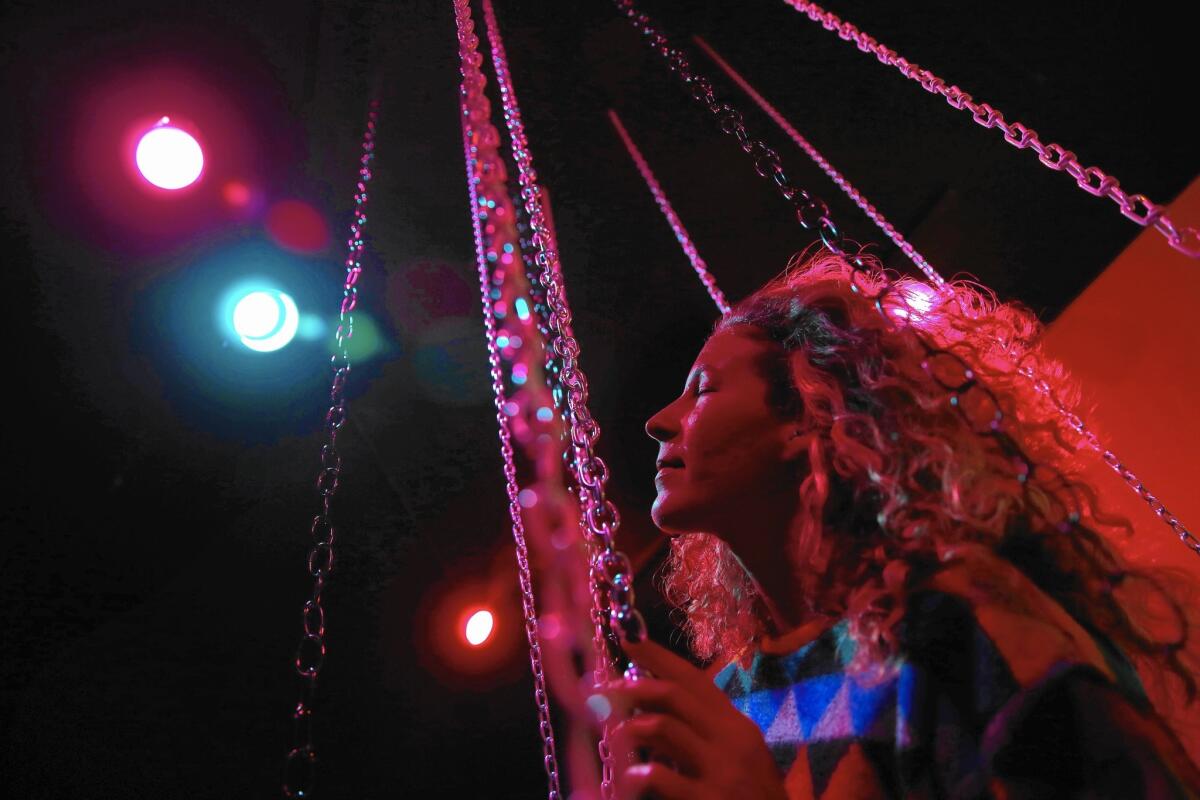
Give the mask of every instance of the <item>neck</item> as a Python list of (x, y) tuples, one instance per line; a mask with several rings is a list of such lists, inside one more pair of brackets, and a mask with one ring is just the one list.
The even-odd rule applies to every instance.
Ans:
[(822, 615), (813, 613), (809, 608), (802, 581), (796, 574), (789, 542), (798, 510), (798, 499), (775, 507), (759, 506), (754, 514), (741, 516), (736, 523), (737, 530), (716, 534), (730, 545), (742, 566), (746, 569), (759, 592), (766, 610), (777, 632), (786, 632)]

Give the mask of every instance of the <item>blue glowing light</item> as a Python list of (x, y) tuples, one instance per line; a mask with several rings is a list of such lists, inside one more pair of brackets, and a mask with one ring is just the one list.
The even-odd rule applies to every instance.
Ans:
[(315, 341), (320, 339), (325, 336), (328, 329), (327, 325), (319, 316), (312, 314), (302, 314), (300, 320), (297, 336), (302, 339), (308, 341)]
[(280, 304), (272, 293), (257, 291), (245, 295), (235, 306), (233, 317), (234, 330), (241, 336), (253, 338), (262, 338), (275, 331), (279, 326), (279, 319), (282, 310)]
[(295, 336), (300, 324), (300, 314), (295, 302), (288, 294), (277, 291), (253, 291), (241, 298), (235, 306), (232, 317), (233, 328), (246, 348), (259, 352), (273, 352), (288, 345)]
[(521, 320), (527, 320), (530, 315), (528, 304), (525, 298), (521, 297), (516, 299), (513, 304), (517, 314)]

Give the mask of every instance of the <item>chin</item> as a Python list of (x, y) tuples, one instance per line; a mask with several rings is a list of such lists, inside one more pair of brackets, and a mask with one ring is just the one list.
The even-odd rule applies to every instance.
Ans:
[(651, 517), (654, 524), (661, 532), (669, 537), (675, 537), (697, 531), (696, 520), (692, 519), (693, 516), (686, 507), (682, 507), (668, 496), (658, 495), (651, 508)]

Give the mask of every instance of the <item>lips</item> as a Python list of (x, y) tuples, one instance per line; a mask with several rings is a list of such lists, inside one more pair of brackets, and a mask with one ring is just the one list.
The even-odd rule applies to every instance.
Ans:
[(656, 467), (660, 470), (666, 469), (681, 468), (684, 466), (683, 459), (676, 457), (669, 457), (665, 458), (661, 458), (656, 461)]

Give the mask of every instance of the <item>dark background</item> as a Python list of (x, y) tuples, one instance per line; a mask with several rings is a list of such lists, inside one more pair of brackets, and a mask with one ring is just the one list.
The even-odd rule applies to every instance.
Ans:
[[(1, 773), (12, 797), (267, 797), (277, 794), (297, 680), (290, 667), (308, 580), (303, 564), (320, 448), (327, 352), (293, 347), (286, 388), (235, 374), (238, 353), (199, 369), (187, 338), (209, 335), (173, 320), (171, 301), (204, 294), (198, 277), (229, 248), (265, 246), (260, 219), (219, 219), (197, 205), (139, 207), (114, 184), (97, 184), (77, 169), (99, 87), (171, 66), (202, 75), (247, 132), (235, 149), (267, 199), (299, 198), (322, 210), (338, 242), (346, 230), (368, 90), (378, 75), (382, 102), (361, 307), (381, 331), (385, 349), (354, 367), (343, 453), (338, 566), (327, 594), (330, 648), (317, 718), (322, 797), (530, 797), (545, 793), (528, 674), (513, 618), (516, 594), (476, 294), (458, 122), (456, 44), (450, 2), (7, 2), (0, 27), (4, 123), (0, 217), (10, 326), (5, 391), (0, 697)], [(715, 313), (606, 120), (605, 108), (620, 110), (727, 294), (736, 299), (776, 273), (809, 239), (728, 137), (723, 137), (607, 2), (501, 3), (498, 9), (534, 155), (553, 205), (583, 356), (630, 551), (654, 551), (648, 510), (655, 449), (640, 426), (676, 392)], [(677, 41), (700, 32), (772, 100), (947, 276), (964, 271), (1051, 321), (1139, 232), (1109, 201), (1093, 198), (933, 97), (779, 2), (675, 3), (644, 3)], [(904, 54), (1119, 177), (1126, 188), (1169, 203), (1197, 173), (1193, 43), (1183, 22), (1137, 3), (875, 3), (833, 0), (827, 6)], [(444, 610), (480, 597), (495, 603), (503, 615), (486, 670), (438, 658), (425, 631)], [(862, 241), (880, 238), (860, 213), (737, 92), (716, 81), (802, 185), (824, 197), (848, 234)], [(336, 311), (342, 254), (337, 245), (300, 262), (318, 309)], [(643, 566), (643, 595), (659, 637), (668, 633), (665, 611), (647, 584), (654, 558)], [(891, 267), (912, 271), (890, 245), (877, 250)]]

